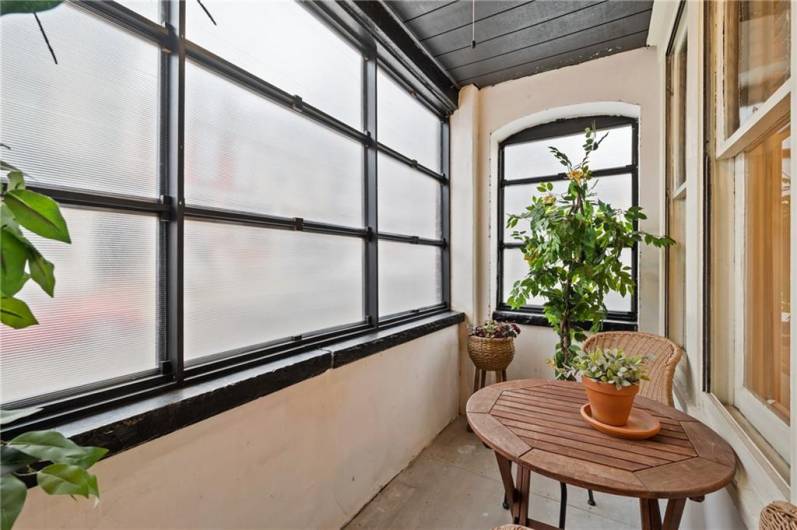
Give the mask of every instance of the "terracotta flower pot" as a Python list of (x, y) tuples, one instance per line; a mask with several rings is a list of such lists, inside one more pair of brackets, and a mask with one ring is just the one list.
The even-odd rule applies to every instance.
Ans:
[(602, 423), (615, 426), (622, 426), (626, 424), (633, 405), (634, 399), (639, 390), (639, 384), (632, 385), (619, 390), (612, 384), (599, 382), (583, 376), (582, 382), (591, 406), (592, 417)]

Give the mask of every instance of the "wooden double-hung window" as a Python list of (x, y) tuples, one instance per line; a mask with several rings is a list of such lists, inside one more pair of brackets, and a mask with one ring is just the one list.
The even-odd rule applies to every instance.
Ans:
[(748, 423), (770, 456), (785, 469), (790, 462), (790, 397), (795, 385), (790, 366), (791, 323), (792, 313), (790, 291), (795, 268), (791, 261), (792, 193), (789, 107), (791, 95), (790, 48), (790, 1), (758, 1), (716, 3), (712, 12), (715, 41), (722, 42), (712, 53), (716, 98), (710, 106), (709, 134), (713, 148), (709, 274), (711, 287), (710, 337), (717, 393)]
[(687, 42), (686, 17), (687, 5), (683, 4), (684, 8), (680, 12), (667, 54), (666, 144), (667, 152), (666, 180), (667, 222), (667, 233), (677, 244), (667, 248), (666, 277), (667, 308), (666, 317), (666, 328), (668, 337), (681, 346), (685, 346), (686, 274), (686, 201), (687, 183), (686, 160), (686, 87), (687, 65)]

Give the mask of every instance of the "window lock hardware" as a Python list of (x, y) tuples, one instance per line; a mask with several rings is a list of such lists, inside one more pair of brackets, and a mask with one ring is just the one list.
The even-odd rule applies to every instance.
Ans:
[(303, 231), (304, 229), (304, 219), (300, 217), (295, 217), (294, 220), (294, 229), (297, 231)]
[(173, 221), (175, 217), (174, 201), (172, 196), (166, 195), (160, 195), (159, 203), (166, 208), (162, 212), (161, 216), (161, 220), (166, 222)]
[(411, 243), (414, 244), (418, 244), (420, 243), (420, 239), (419, 236), (411, 236)]
[(295, 342), (300, 341), (303, 337), (301, 334), (300, 335), (296, 335), (291, 337), (291, 340)]
[(292, 96), (292, 106), (295, 110), (299, 111), (303, 111), (304, 109), (304, 105), (303, 101), (301, 97), (297, 95), (293, 95), (295, 96)]
[(413, 168), (417, 169), (419, 164), (418, 165), (418, 161), (416, 159), (412, 159), (410, 162), (410, 164)]

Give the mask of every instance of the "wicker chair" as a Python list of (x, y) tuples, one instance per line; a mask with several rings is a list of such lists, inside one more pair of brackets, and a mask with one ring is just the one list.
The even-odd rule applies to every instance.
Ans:
[(761, 512), (759, 526), (759, 530), (797, 530), (797, 507), (787, 502), (781, 501), (775, 501), (766, 506)]
[(667, 338), (653, 334), (638, 332), (602, 332), (591, 336), (583, 344), (583, 350), (588, 352), (600, 348), (621, 348), (626, 355), (643, 356), (647, 358), (646, 366), (649, 380), (641, 382), (639, 395), (668, 405), (673, 407), (672, 387), (675, 369), (683, 354), (681, 348)]
[[(601, 332), (591, 336), (583, 343), (582, 348), (585, 352), (593, 351), (598, 348), (621, 348), (626, 355), (643, 356), (647, 358), (646, 367), (649, 381), (641, 381), (639, 395), (668, 405), (673, 406), (672, 386), (676, 367), (683, 354), (682, 349), (667, 338), (653, 334), (638, 332)], [(566, 514), (567, 491), (566, 485), (561, 483), (560, 518), (559, 527), (564, 529)], [(595, 503), (592, 490), (588, 490), (588, 503), (594, 507)]]

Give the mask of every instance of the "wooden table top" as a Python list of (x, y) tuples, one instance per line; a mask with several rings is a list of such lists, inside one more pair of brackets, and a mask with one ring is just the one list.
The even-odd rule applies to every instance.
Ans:
[(662, 430), (656, 437), (641, 441), (619, 439), (594, 430), (580, 415), (580, 407), (588, 401), (580, 383), (534, 379), (528, 379), (495, 384), (473, 394), (467, 404), (467, 419), (473, 430), (481, 440), (501, 455), (536, 472), (563, 482), (598, 491), (640, 498), (676, 498), (699, 497), (722, 488), (732, 480), (736, 465), (736, 454), (721, 437), (699, 421), (675, 409), (652, 400), (637, 396), (634, 406), (648, 411), (662, 423)]

